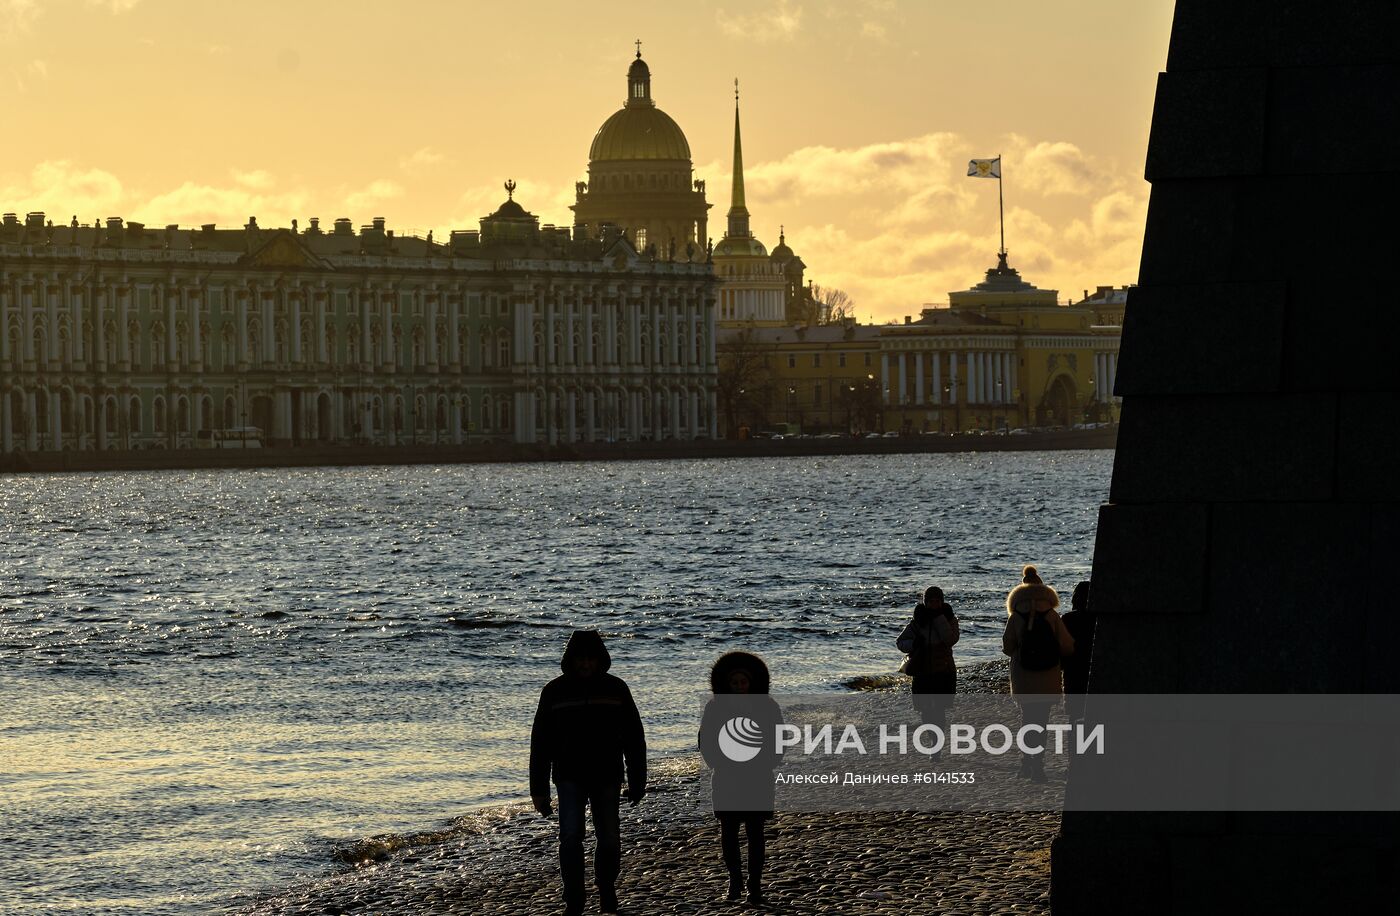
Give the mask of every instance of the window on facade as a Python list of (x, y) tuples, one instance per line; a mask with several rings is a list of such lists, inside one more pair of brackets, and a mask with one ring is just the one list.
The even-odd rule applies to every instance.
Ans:
[(511, 408), (509, 402), (503, 398), (499, 401), (497, 421), (499, 426), (502, 431), (506, 431), (510, 430), (512, 426), (511, 415)]
[(864, 366), (869, 367), (872, 365), (872, 353), (864, 353)]
[(635, 235), (635, 246), (638, 251), (642, 251), (646, 248), (647, 242), (647, 231), (644, 227), (636, 230)]
[(845, 352), (839, 352), (838, 355), (838, 366), (842, 368), (846, 367), (847, 355)]
[(138, 398), (132, 398), (129, 403), (128, 416), (128, 427), (130, 432), (134, 434), (140, 434), (142, 430), (140, 403)]
[(153, 426), (154, 432), (158, 435), (164, 434), (166, 430), (165, 401), (162, 398), (158, 397), (153, 401)]
[(812, 364), (813, 368), (821, 368), (821, 354), (817, 353), (812, 355)]
[(796, 368), (796, 356), (790, 353), (787, 358), (787, 362), (788, 368)]

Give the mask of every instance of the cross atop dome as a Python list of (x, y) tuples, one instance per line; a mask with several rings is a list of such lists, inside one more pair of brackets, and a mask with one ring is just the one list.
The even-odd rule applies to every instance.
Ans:
[(639, 59), (641, 58), (641, 53), (640, 51), (641, 39), (635, 40), (636, 50), (636, 58)]

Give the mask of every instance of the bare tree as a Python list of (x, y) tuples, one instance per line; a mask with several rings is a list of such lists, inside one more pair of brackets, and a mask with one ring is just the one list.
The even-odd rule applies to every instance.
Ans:
[(767, 423), (767, 410), (773, 394), (773, 380), (769, 357), (773, 350), (760, 343), (754, 328), (744, 328), (727, 336), (717, 344), (718, 372), (716, 382), (719, 406), (725, 417), (727, 435), (735, 436), (741, 425), (760, 428)]
[(839, 324), (855, 315), (855, 303), (845, 291), (835, 287), (825, 287), (814, 283), (809, 286), (809, 297), (813, 305), (817, 324)]

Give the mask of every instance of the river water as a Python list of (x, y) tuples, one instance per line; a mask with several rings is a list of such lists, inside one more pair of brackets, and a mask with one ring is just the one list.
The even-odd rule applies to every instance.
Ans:
[(1113, 453), (1076, 451), (648, 462), (134, 473), (0, 477), (0, 812), (8, 848), (0, 861), (0, 913), (192, 914), (220, 910), (239, 898), (332, 867), (334, 851), (364, 836), (438, 829), (477, 806), (523, 797), (529, 720), (572, 627), (599, 627), (643, 711), (651, 747), (662, 752), (690, 747), (711, 660), (738, 646), (767, 656), (777, 691), (838, 689), (846, 677), (891, 672), (900, 661), (892, 640), (925, 584), (941, 584), (962, 619), (961, 658), (992, 657), (999, 649), (1004, 595), (1028, 561), (1065, 594), (1090, 568), (1096, 510), (1107, 494)]

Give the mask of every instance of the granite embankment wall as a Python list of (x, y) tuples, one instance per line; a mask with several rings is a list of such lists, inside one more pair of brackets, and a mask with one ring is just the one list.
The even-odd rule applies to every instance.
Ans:
[(584, 461), (813, 456), (1087, 449), (1115, 448), (1117, 428), (1071, 430), (1016, 436), (927, 436), (869, 439), (708, 440), (629, 443), (583, 443), (554, 446), (500, 444), (464, 446), (312, 446), (292, 448), (232, 449), (190, 449), (90, 452), (41, 452), (0, 456), (0, 472), (127, 471), (140, 470), (473, 463), (496, 462)]

